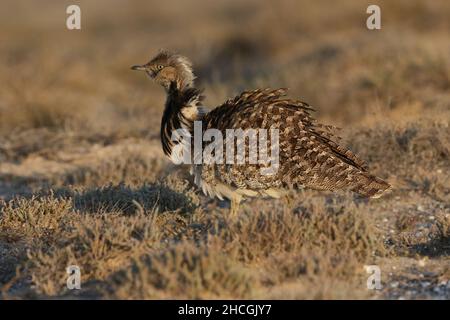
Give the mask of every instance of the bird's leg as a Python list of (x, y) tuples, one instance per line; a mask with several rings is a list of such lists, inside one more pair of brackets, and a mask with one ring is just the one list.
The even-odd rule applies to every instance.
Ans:
[(294, 202), (292, 198), (290, 193), (286, 193), (283, 198), (284, 198), (285, 205), (289, 211), (290, 210), (291, 210), (293, 206)]
[(241, 203), (242, 196), (236, 196), (231, 199), (230, 217), (232, 219), (236, 217), (239, 211), (240, 201)]

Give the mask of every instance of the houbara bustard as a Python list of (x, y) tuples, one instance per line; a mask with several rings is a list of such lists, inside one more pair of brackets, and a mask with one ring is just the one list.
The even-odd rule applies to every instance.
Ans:
[[(178, 165), (183, 155), (189, 154), (194, 182), (207, 196), (230, 199), (231, 203), (231, 216), (236, 215), (242, 198), (259, 196), (278, 198), (287, 190), (306, 188), (335, 191), (342, 189), (350, 190), (364, 197), (378, 198), (391, 187), (388, 183), (368, 172), (365, 163), (348, 149), (338, 144), (333, 127), (320, 124), (311, 117), (312, 107), (303, 102), (286, 98), (286, 89), (259, 89), (245, 92), (209, 111), (202, 104), (203, 97), (200, 90), (194, 87), (194, 76), (191, 63), (186, 57), (166, 51), (162, 51), (146, 64), (133, 66), (132, 69), (143, 71), (157, 83), (165, 88), (167, 96), (161, 124), (161, 140), (164, 153)], [(237, 163), (221, 161), (204, 163), (195, 162), (198, 152), (191, 153), (193, 142), (188, 143), (173, 133), (185, 129), (195, 141), (195, 126), (201, 124), (201, 135), (210, 129), (216, 129), (225, 136), (230, 129), (241, 130), (258, 129), (277, 130), (278, 142), (273, 144), (278, 148), (277, 169), (270, 174), (264, 173), (262, 169), (268, 167), (267, 163), (249, 162), (249, 156), (245, 154), (245, 161)], [(249, 139), (240, 140), (247, 149), (251, 147)], [(234, 149), (221, 148), (232, 154), (240, 146), (238, 142)], [(202, 141), (202, 149), (209, 143)], [(276, 149), (269, 146), (271, 153)]]

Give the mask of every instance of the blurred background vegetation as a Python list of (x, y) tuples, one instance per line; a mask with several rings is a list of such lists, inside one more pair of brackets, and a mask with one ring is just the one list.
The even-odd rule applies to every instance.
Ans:
[[(402, 118), (449, 102), (447, 92), (450, 86), (449, 45), (449, 1), (378, 1), (382, 11), (382, 30), (370, 32), (365, 26), (368, 1), (320, 1), (308, 2), (287, 0), (277, 1), (253, 1), (221, 0), (208, 2), (191, 0), (166, 2), (133, 0), (65, 1), (7, 1), (2, 2), (0, 17), (2, 22), (0, 51), (1, 59), (0, 127), (2, 131), (43, 127), (98, 131), (110, 134), (136, 134), (142, 131), (156, 132), (159, 120), (150, 114), (162, 108), (165, 94), (158, 88), (129, 70), (130, 65), (146, 61), (161, 48), (177, 51), (193, 60), (199, 86), (206, 88), (207, 105), (214, 106), (245, 89), (260, 87), (289, 87), (292, 95), (318, 107), (320, 117), (339, 124), (353, 122), (360, 123), (396, 109)], [(72, 3), (80, 5), (82, 12), (82, 31), (68, 31), (65, 26), (65, 8)]]

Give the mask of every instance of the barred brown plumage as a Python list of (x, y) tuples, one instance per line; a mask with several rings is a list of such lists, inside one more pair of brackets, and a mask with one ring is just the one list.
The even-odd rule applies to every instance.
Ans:
[[(286, 189), (311, 188), (321, 190), (332, 190), (347, 189), (366, 197), (377, 198), (390, 187), (388, 183), (369, 173), (365, 162), (348, 149), (338, 144), (339, 137), (335, 134), (336, 128), (318, 123), (310, 114), (315, 110), (307, 103), (286, 98), (287, 89), (258, 89), (244, 92), (209, 112), (201, 104), (203, 98), (200, 91), (194, 87), (191, 64), (187, 58), (167, 52), (161, 52), (146, 65), (131, 67), (135, 70), (142, 70), (166, 89), (167, 99), (161, 125), (161, 139), (164, 153), (176, 162), (183, 155), (175, 151), (175, 145), (183, 143), (172, 139), (172, 134), (175, 130), (184, 128), (193, 134), (194, 121), (201, 121), (203, 132), (213, 128), (218, 130), (225, 136), (228, 129), (276, 129), (279, 133), (279, 165), (275, 174), (265, 176), (260, 169), (268, 165), (263, 163), (249, 163), (248, 152), (244, 163), (209, 163), (193, 164), (191, 172), (194, 176), (194, 181), (208, 196), (231, 199), (232, 205), (232, 213), (236, 214), (239, 204), (243, 197), (265, 196), (280, 197)], [(248, 138), (239, 143), (244, 143), (247, 151), (250, 146)]]

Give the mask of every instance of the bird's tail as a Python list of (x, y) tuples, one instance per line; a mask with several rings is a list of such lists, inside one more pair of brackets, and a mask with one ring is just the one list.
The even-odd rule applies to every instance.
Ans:
[(362, 196), (372, 198), (378, 198), (385, 193), (391, 189), (391, 185), (383, 180), (377, 177), (366, 172), (359, 172), (357, 185), (350, 190), (357, 193)]

